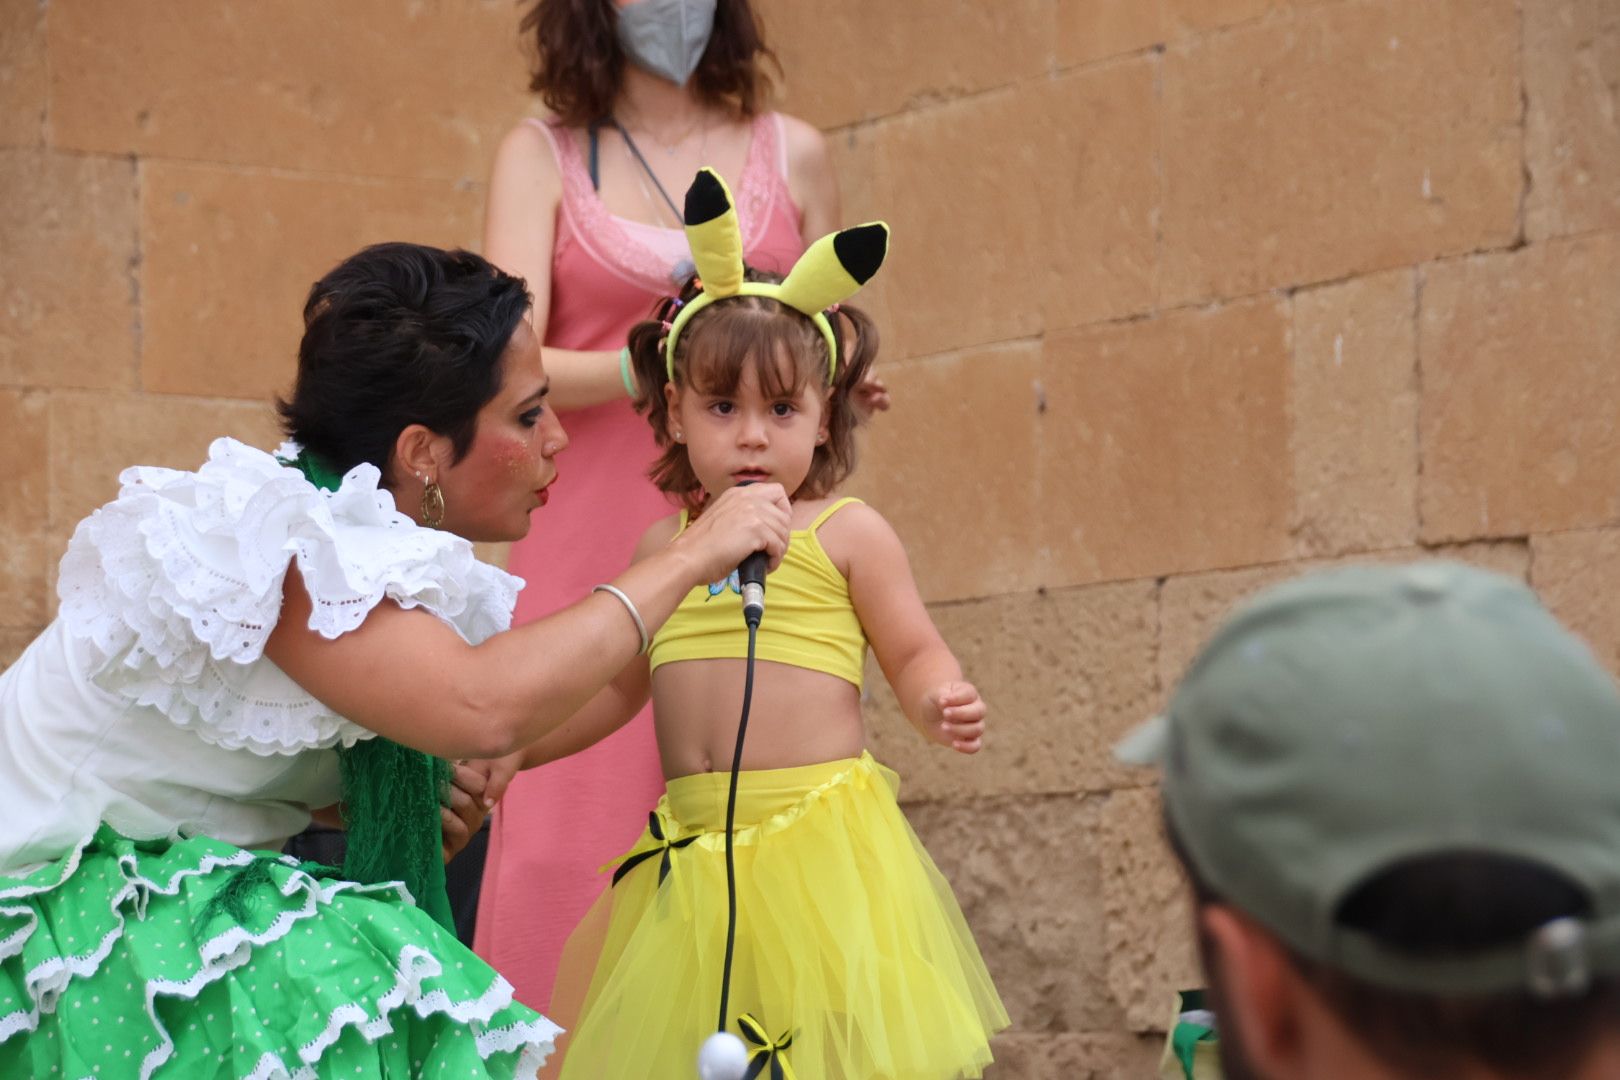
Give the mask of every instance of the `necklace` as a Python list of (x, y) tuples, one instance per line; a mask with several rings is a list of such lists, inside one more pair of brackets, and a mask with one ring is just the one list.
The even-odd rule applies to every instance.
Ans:
[[(678, 227), (682, 224), (682, 214), (657, 175), (626, 128), (615, 118), (609, 119), (640, 167), (640, 171), (636, 172), (638, 182), (645, 199), (656, 215), (660, 212), (658, 203), (653, 200), (651, 192), (646, 187), (645, 179), (650, 178)], [(707, 135), (707, 127), (704, 126), (699, 161), (706, 155)]]
[(708, 128), (708, 117), (700, 114), (699, 118), (672, 140), (665, 140), (637, 118), (633, 118), (632, 123), (640, 135), (649, 141), (667, 156), (674, 156), (696, 131), (701, 134), (700, 151), (700, 160), (706, 152)]

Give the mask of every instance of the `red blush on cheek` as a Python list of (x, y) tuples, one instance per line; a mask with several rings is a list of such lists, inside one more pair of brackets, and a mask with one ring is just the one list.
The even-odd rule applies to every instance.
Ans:
[(539, 477), (534, 452), (529, 439), (501, 434), (481, 434), (476, 437), (466, 463), (476, 465), (469, 479), (486, 493), (493, 494), (498, 490), (507, 491), (517, 486), (527, 490), (537, 485)]
[(513, 476), (527, 477), (534, 472), (534, 461), (532, 449), (527, 440), (505, 437), (492, 438), (491, 456), (500, 467)]

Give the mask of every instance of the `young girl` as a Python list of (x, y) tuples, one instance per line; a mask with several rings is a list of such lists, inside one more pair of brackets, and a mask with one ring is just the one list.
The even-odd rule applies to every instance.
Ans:
[[(953, 897), (896, 804), (897, 778), (865, 752), (860, 690), (867, 644), (923, 737), (965, 754), (979, 750), (986, 707), (927, 616), (899, 540), (878, 512), (833, 492), (854, 465), (851, 395), (876, 354), (876, 330), (861, 312), (836, 306), (875, 272), (886, 250), (886, 226), (863, 226), (819, 240), (782, 283), (743, 269), (729, 192), (706, 170), (687, 193), (686, 224), (698, 275), (629, 337), (638, 399), (664, 452), (651, 474), (685, 508), (646, 531), (637, 558), (660, 551), (726, 489), (742, 483), (779, 484), (792, 497), (794, 531), (786, 555), (768, 579), (736, 813), (737, 933), (726, 1028), (748, 1040), (751, 1076), (830, 1078), (979, 1076), (990, 1059), (988, 1037), (1009, 1022)], [(630, 718), (651, 693), (666, 788), (640, 841), (617, 864), (613, 884), (569, 947), (554, 1002), (569, 1000), (569, 968), (587, 951), (595, 969), (561, 1072), (564, 1078), (691, 1078), (700, 1045), (716, 1028), (728, 919), (725, 831), (729, 775), (742, 703), (747, 642), (736, 577), (693, 590), (651, 641), (650, 650), (562, 728), (529, 749), (523, 763), (532, 766), (590, 745)]]

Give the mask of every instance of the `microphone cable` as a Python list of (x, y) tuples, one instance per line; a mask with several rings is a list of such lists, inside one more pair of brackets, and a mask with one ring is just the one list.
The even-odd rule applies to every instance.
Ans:
[(726, 1032), (737, 917), (736, 880), (734, 857), (735, 814), (740, 770), (750, 710), (755, 670), (755, 654), (757, 634), (761, 612), (759, 607), (745, 606), (745, 618), (748, 628), (748, 639), (743, 700), (730, 776), (726, 815), (726, 830), (725, 849), (728, 902), (728, 920), (717, 1031)]

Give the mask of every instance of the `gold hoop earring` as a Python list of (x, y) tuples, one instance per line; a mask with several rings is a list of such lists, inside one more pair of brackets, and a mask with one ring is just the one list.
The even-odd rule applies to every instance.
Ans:
[(428, 481), (423, 490), (420, 509), (422, 525), (432, 528), (438, 528), (443, 520), (445, 512), (445, 500), (440, 486), (434, 481)]

